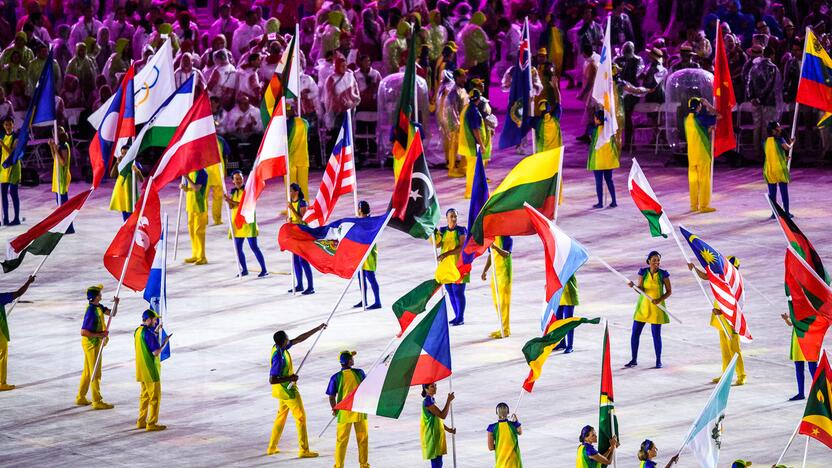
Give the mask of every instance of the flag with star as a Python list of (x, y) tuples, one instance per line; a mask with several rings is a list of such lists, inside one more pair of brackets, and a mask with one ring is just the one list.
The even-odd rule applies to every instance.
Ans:
[(393, 193), (390, 203), (390, 208), (396, 210), (388, 225), (392, 228), (406, 233), (415, 238), (428, 239), (438, 225), (440, 218), (440, 211), (435, 189), (433, 184), (425, 157), (421, 136), (421, 132), (417, 128), (408, 149), (398, 177), (395, 182)]
[(595, 148), (599, 149), (609, 142), (614, 136), (618, 129), (615, 105), (616, 105), (612, 67), (612, 52), (610, 34), (610, 20), (608, 18), (603, 45), (592, 91), (592, 98), (600, 104), (604, 112), (605, 122), (597, 139)]
[(816, 439), (832, 450), (832, 370), (829, 363), (828, 354), (824, 351), (815, 373), (813, 383), (808, 395), (806, 407), (799, 428), (799, 433)]

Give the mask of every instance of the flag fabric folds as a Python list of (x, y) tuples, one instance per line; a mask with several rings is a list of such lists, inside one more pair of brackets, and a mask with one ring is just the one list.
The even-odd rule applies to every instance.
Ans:
[(662, 237), (667, 238), (668, 234), (672, 234), (673, 227), (664, 211), (662, 206), (641, 169), (634, 157), (628, 179), (628, 189), (632, 199), (636, 206), (647, 219), (650, 231), (652, 237)]
[(589, 258), (589, 254), (585, 247), (565, 233), (549, 219), (527, 204), (526, 209), (530, 219), (542, 242), (545, 258), (546, 284), (546, 297), (547, 305), (542, 316), (540, 325), (542, 330), (546, 330), (550, 322), (552, 322), (565, 286), (568, 281)]
[(744, 301), (744, 288), (742, 278), (738, 270), (718, 251), (710, 246), (697, 236), (687, 231), (684, 227), (680, 227), (680, 231), (689, 244), (694, 254), (707, 275), (714, 298), (727, 321), (731, 324), (734, 331), (743, 339), (748, 341), (752, 340), (743, 311)]
[(333, 409), (359, 412), (392, 418), (398, 418), (401, 413), (411, 386), (435, 382), (451, 375), (452, 371), (448, 331), (446, 302), (442, 300), (427, 313), (418, 315), (402, 336), (397, 339), (398, 344), (395, 350), (383, 358), (377, 366), (369, 371), (357, 388), (338, 403)]
[(297, 98), (300, 94), (299, 71), (298, 36), (296, 31), (289, 45), (284, 51), (280, 59), (265, 91), (260, 106), (260, 113), (263, 126), (267, 126), (272, 116), (280, 103), (280, 98), (285, 97), (291, 99)]
[[(812, 316), (832, 322), (832, 289), (810, 266), (806, 261), (801, 258), (793, 248), (789, 247), (786, 252), (785, 265), (786, 274), (785, 278), (786, 286), (790, 294), (792, 307), (798, 320), (811, 320)], [(822, 340), (823, 336), (817, 338)]]
[[(122, 225), (105, 252), (103, 262), (105, 267), (113, 276), (118, 281), (121, 277), (125, 261), (128, 261), (123, 284), (134, 291), (141, 291), (146, 285), (155, 256), (157, 244), (161, 236), (160, 202), (158, 192), (149, 187), (138, 201), (136, 206), (144, 207), (143, 210), (136, 210), (131, 215)], [(130, 247), (135, 243), (131, 253)]]
[(535, 230), (528, 213), (524, 207), (524, 202), (529, 204), (547, 218), (553, 218), (557, 195), (558, 172), (563, 151), (563, 146), (552, 150), (536, 153), (521, 160), (508, 174), (495, 191), (491, 194), (473, 225), (470, 225), (470, 233), (476, 243), (487, 248), (486, 239), (492, 239), (498, 235), (513, 236), (534, 234)]
[(388, 219), (389, 213), (383, 215), (360, 218), (344, 218), (327, 225), (315, 228), (303, 225), (287, 223), (280, 227), (278, 241), (281, 251), (287, 250), (303, 258), (319, 271), (326, 274), (334, 274), (346, 279), (351, 278), (362, 264)]
[[(413, 117), (416, 94), (415, 82), (416, 78), (416, 40), (418, 29), (415, 29), (409, 40), (407, 48), (408, 52), (398, 104), (394, 116), (395, 122), (391, 129), (392, 153), (394, 160), (394, 169), (398, 168), (402, 162), (414, 133)], [(398, 171), (394, 172), (398, 179)]]
[[(167, 336), (164, 326), (164, 320), (167, 314), (166, 293), (166, 273), (168, 220), (166, 214), (160, 239), (156, 247), (156, 251), (144, 291), (143, 298), (148, 302), (149, 308), (155, 311), (159, 314), (161, 327), (159, 334), (159, 342), (163, 343)], [(167, 343), (160, 353), (160, 360), (164, 360), (170, 357), (170, 343)]]
[(803, 417), (799, 426), (799, 433), (816, 439), (832, 450), (832, 368), (829, 363), (828, 354), (824, 351), (815, 373), (813, 382), (808, 394), (807, 401)]
[[(469, 204), (468, 219), (468, 225), (470, 226), (474, 224), (482, 209), (489, 197), (489, 191), (485, 169), (480, 148), (478, 146), (476, 152), (476, 164), (472, 186), (471, 197)], [(462, 249), (458, 267), (460, 274), (464, 276), (470, 272), (474, 260), (484, 252), (473, 240), (471, 236), (467, 236)]]
[(592, 94), (593, 99), (599, 103), (604, 112), (604, 116), (605, 120), (602, 129), (595, 142), (595, 148), (599, 149), (608, 143), (615, 135), (618, 129), (616, 114), (615, 84), (613, 80), (612, 61), (612, 56), (613, 50), (611, 46), (610, 31), (610, 27), (612, 16), (610, 16), (607, 21), (600, 58), (593, 85)]
[(523, 388), (528, 392), (532, 392), (534, 384), (541, 374), (543, 365), (554, 347), (562, 340), (566, 337), (567, 333), (583, 323), (591, 323), (596, 324), (600, 323), (600, 318), (589, 319), (580, 317), (572, 317), (554, 321), (548, 325), (543, 336), (530, 340), (523, 346), (522, 351), (527, 363), (530, 368), (529, 374), (523, 384)]
[(617, 417), (615, 413), (613, 385), (610, 352), (608, 324), (605, 324), (604, 338), (602, 350), (602, 363), (600, 393), (598, 435), (598, 452), (605, 453), (609, 447), (609, 440), (614, 436), (618, 437), (618, 424)]
[(55, 105), (55, 84), (53, 51), (50, 47), (48, 56), (44, 63), (41, 73), (34, 91), (24, 120), (18, 133), (15, 147), (10, 155), (3, 163), (3, 167), (8, 168), (23, 158), (29, 139), (29, 135), (32, 126), (42, 125), (54, 122), (56, 118)]
[(390, 227), (406, 233), (415, 238), (422, 239), (428, 239), (435, 230), (439, 222), (441, 215), (436, 192), (427, 163), (422, 144), (421, 132), (417, 130), (408, 148), (408, 154), (403, 162), (398, 176), (395, 182), (390, 204), (390, 208), (396, 210), (390, 221)]
[(832, 60), (812, 30), (807, 27), (804, 43), (804, 48), (801, 71), (796, 98), (796, 102), (827, 112), (832, 112)]
[(153, 191), (158, 191), (169, 183), (189, 173), (221, 162), (217, 140), (216, 130), (207, 93), (203, 93), (186, 114), (156, 165), (152, 178)]
[(716, 37), (713, 88), (714, 106), (720, 118), (716, 120), (713, 145), (714, 149), (714, 158), (723, 153), (736, 147), (736, 139), (732, 119), (732, 115), (736, 102), (729, 65), (722, 35), (721, 29), (718, 24)]
[(396, 317), (401, 329), (398, 336), (402, 335), (417, 316), (425, 311), (429, 302), (441, 285), (434, 279), (430, 279), (420, 284), (401, 297), (393, 303), (392, 309)]
[(505, 122), (499, 140), (499, 148), (502, 149), (519, 145), (532, 126), (532, 109), (530, 101), (532, 75), (531, 68), (531, 43), (529, 33), (528, 19), (526, 17), (521, 34), (517, 62), (512, 70), (511, 79), (511, 86), (509, 91), (508, 110)]
[[(89, 155), (93, 176), (92, 187), (98, 187), (103, 179), (107, 176), (115, 149), (122, 134), (128, 135), (131, 133), (135, 134), (135, 110), (133, 65), (124, 76), (112, 99), (108, 100), (96, 113), (104, 109), (101, 120), (90, 143), (89, 150)], [(132, 125), (132, 132), (128, 128), (120, 129), (122, 125)], [(130, 112), (129, 117), (122, 116), (126, 112)]]
[(815, 272), (828, 284), (830, 284), (830, 277), (823, 264), (819, 255), (810, 241), (777, 202), (765, 197), (769, 201), (772, 207), (773, 211), (788, 242), (799, 256), (804, 259)]
[(70, 226), (91, 193), (92, 188), (77, 194), (58, 207), (48, 216), (28, 230), (10, 241), (7, 247), (6, 258), (2, 263), (3, 272), (7, 273), (19, 267), (25, 255), (28, 254), (45, 256), (51, 253)]
[(354, 161), (353, 138), (350, 114), (348, 110), (325, 171), (317, 195), (312, 205), (305, 213), (303, 220), (313, 227), (326, 224), (340, 196), (348, 194), (357, 189)]
[(721, 438), (723, 431), (723, 421), (725, 417), (731, 384), (735, 369), (737, 355), (735, 354), (708, 400), (705, 406), (693, 424), (683, 443), (683, 449), (690, 449), (702, 468), (717, 468), (720, 447), (722, 443)]

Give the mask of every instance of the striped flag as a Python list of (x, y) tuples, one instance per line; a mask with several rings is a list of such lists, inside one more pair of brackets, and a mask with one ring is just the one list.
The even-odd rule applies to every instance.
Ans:
[[(118, 146), (123, 146), (129, 138), (135, 135), (134, 68), (131, 64), (113, 98), (101, 107), (108, 106), (103, 113), (100, 123), (89, 147), (89, 156), (93, 174), (93, 187), (98, 187), (110, 168), (112, 158)], [(95, 113), (101, 113), (101, 109)]]
[(631, 196), (636, 206), (647, 219), (649, 224), (650, 232), (653, 237), (661, 236), (667, 238), (668, 234), (672, 233), (672, 226), (660, 203), (635, 158), (633, 158), (631, 169), (628, 180), (628, 188)]
[(589, 319), (580, 317), (572, 317), (553, 321), (545, 328), (543, 337), (535, 338), (527, 342), (522, 349), (526, 361), (530, 368), (529, 373), (523, 384), (523, 389), (531, 393), (535, 383), (542, 373), (542, 367), (553, 349), (559, 343), (567, 336), (568, 332), (573, 330), (578, 326), (585, 323), (599, 324), (600, 318)]
[(499, 148), (503, 149), (520, 144), (532, 126), (532, 112), (530, 101), (532, 76), (531, 55), (531, 44), (529, 30), (528, 18), (526, 18), (523, 26), (517, 55), (518, 59), (511, 72), (511, 85), (509, 93), (508, 110), (499, 140)]
[(268, 125), (271, 118), (280, 104), (280, 98), (285, 97), (291, 99), (296, 98), (300, 96), (298, 48), (297, 30), (289, 45), (284, 51), (277, 65), (274, 73), (264, 93), (260, 106), (261, 119), (264, 126)]
[(16, 139), (16, 145), (10, 156), (3, 161), (3, 167), (8, 168), (22, 159), (25, 152), (32, 126), (48, 125), (56, 120), (55, 103), (55, 85), (53, 51), (50, 47), (49, 53), (42, 70), (23, 123)]
[(742, 338), (748, 341), (752, 340), (743, 311), (744, 301), (744, 290), (742, 278), (737, 268), (718, 251), (681, 226), (680, 231), (689, 244), (693, 252), (707, 275), (715, 300), (727, 321), (731, 324), (734, 331)]
[(609, 447), (609, 440), (614, 436), (618, 437), (619, 434), (617, 417), (615, 413), (615, 408), (612, 375), (608, 324), (606, 322), (602, 352), (602, 362), (599, 411), (598, 444), (598, 452), (605, 453)]
[(357, 190), (354, 162), (353, 137), (350, 112), (348, 110), (323, 176), (319, 190), (311, 207), (306, 211), (303, 220), (313, 227), (326, 224), (340, 196)]

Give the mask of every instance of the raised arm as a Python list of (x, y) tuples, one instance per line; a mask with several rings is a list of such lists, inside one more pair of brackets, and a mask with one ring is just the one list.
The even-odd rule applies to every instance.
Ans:
[(18, 290), (12, 293), (12, 295), (13, 299), (17, 299), (23, 295), (27, 290), (30, 285), (34, 282), (36, 277), (32, 275), (27, 280)]
[(304, 341), (313, 335), (317, 332), (326, 328), (328, 324), (323, 323), (318, 326), (298, 336), (291, 340), (290, 339), (290, 344), (293, 346)]
[(703, 280), (707, 280), (708, 278), (706, 273), (698, 268), (692, 263), (688, 263), (688, 269), (695, 272), (698, 277)]

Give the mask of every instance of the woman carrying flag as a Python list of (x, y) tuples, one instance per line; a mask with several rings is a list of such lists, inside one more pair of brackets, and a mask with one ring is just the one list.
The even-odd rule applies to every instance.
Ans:
[(706, 213), (716, 211), (710, 205), (712, 176), (711, 171), (712, 162), (710, 132), (719, 117), (716, 110), (708, 101), (694, 96), (688, 100), (688, 113), (684, 121), (689, 167), (688, 178), (689, 176), (690, 203), (691, 211)]
[(145, 181), (137, 161), (132, 162), (129, 169), (125, 174), (119, 173), (118, 168), (119, 164), (126, 155), (131, 145), (128, 144), (121, 147), (120, 153), (112, 167), (110, 176), (116, 178), (116, 180), (111, 197), (109, 209), (113, 211), (118, 211), (122, 213), (123, 221), (127, 220), (133, 212), (136, 201), (138, 198), (138, 186), (132, 181), (135, 176), (139, 182)]
[(180, 188), (186, 192), (186, 210), (188, 214), (188, 227), (192, 250), (192, 256), (184, 260), (185, 263), (192, 263), (196, 265), (202, 265), (207, 264), (207, 260), (205, 252), (205, 235), (208, 223), (207, 204), (207, 189), (208, 175), (205, 169), (192, 172), (185, 177), (186, 183), (181, 184)]
[(458, 143), (458, 153), (466, 159), (466, 175), (465, 198), (470, 200), (473, 183), (478, 146), (481, 152), (484, 168), (490, 159), (492, 150), (491, 137), (491, 131), (487, 126), (485, 120), (486, 115), (481, 112), (480, 107), (481, 91), (474, 89), (469, 92), (469, 102), (464, 106), (460, 116), (460, 121)]
[[(789, 210), (789, 202), (788, 185), (790, 182), (790, 175), (788, 161), (789, 160), (788, 153), (794, 143), (793, 141), (788, 141), (782, 134), (782, 128), (777, 121), (768, 122), (768, 129), (769, 135), (764, 144), (764, 160), (763, 175), (768, 187), (768, 197), (772, 202), (776, 202), (777, 189), (779, 188), (783, 208), (789, 218), (792, 217)], [(776, 219), (773, 213), (769, 219)]]
[(211, 212), (213, 221), (213, 225), (222, 225), (222, 201), (225, 195), (224, 184), (225, 167), (224, 162), (229, 151), (229, 147), (227, 141), (222, 137), (217, 135), (218, 145), (218, 152), (221, 161), (205, 168), (208, 174), (207, 189), (206, 195), (210, 191), (212, 202)]
[[(639, 279), (638, 287), (653, 300), (649, 299), (643, 295), (639, 295), (635, 311), (631, 339), (631, 360), (624, 366), (629, 368), (637, 366), (637, 361), (640, 337), (646, 323), (651, 324), (651, 328), (656, 359), (656, 368), (662, 368), (661, 355), (662, 348), (661, 331), (661, 326), (669, 322), (668, 314), (658, 306), (665, 307), (665, 300), (672, 294), (672, 290), (668, 272), (660, 268), (661, 254), (656, 251), (652, 251), (648, 254), (646, 262), (648, 267), (640, 269), (638, 273)], [(628, 282), (631, 289), (635, 286), (633, 282)]]
[[(19, 204), (18, 187), (20, 183), (21, 175), (21, 163), (19, 160), (7, 168), (0, 166), (0, 190), (2, 193), (3, 225), (19, 225)], [(2, 127), (2, 131), (0, 131), (0, 165), (10, 157), (17, 143), (14, 131), (14, 120), (11, 114), (3, 118)], [(15, 215), (13, 219), (9, 222), (9, 207), (8, 200), (10, 194)]]
[(467, 229), (457, 224), (458, 216), (457, 212), (453, 207), (446, 211), (447, 226), (435, 230), (435, 247), (440, 248), (440, 253), (437, 258), (439, 264), (435, 276), (438, 283), (444, 284), (455, 313), (455, 318), (448, 322), (455, 326), (464, 324), (464, 315), (466, 303), (465, 288), (470, 278), (469, 274), (462, 276), (457, 266), (459, 262), (463, 245), (467, 234)]
[(240, 228), (232, 221), (236, 219), (240, 203), (243, 197), (245, 187), (243, 177), (241, 171), (235, 170), (232, 174), (232, 180), (234, 187), (231, 191), (230, 195), (225, 195), (226, 200), (232, 211), (231, 216), (232, 222), (231, 224), (232, 230), (231, 234), (235, 243), (235, 248), (242, 271), (239, 275), (244, 276), (248, 275), (247, 264), (243, 250), (243, 241), (247, 239), (250, 248), (254, 254), (260, 266), (261, 270), (257, 277), (264, 277), (269, 274), (266, 267), (264, 257), (257, 243), (257, 238), (259, 233), (256, 221), (245, 224)]
[(522, 429), (521, 425), (517, 419), (516, 415), (512, 415), (511, 420), (508, 419), (509, 408), (506, 403), (502, 402), (496, 406), (496, 413), (498, 417), (498, 421), (489, 425), (487, 429), (488, 434), (487, 439), (487, 444), (489, 451), (494, 451), (496, 460), (495, 468), (522, 468), (518, 438), (522, 433)]
[(613, 455), (616, 448), (619, 444), (615, 435), (609, 440), (609, 447), (605, 454), (600, 454), (595, 448), (593, 444), (597, 443), (598, 438), (595, 430), (591, 425), (587, 425), (582, 428), (579, 438), (580, 444), (577, 449), (576, 468), (601, 468), (602, 465), (608, 465), (612, 464)]
[[(578, 287), (577, 279), (575, 275), (572, 275), (565, 285), (556, 314), (556, 319), (560, 320), (573, 317), (575, 306), (579, 304)], [(574, 330), (570, 330), (567, 334), (565, 339), (556, 345), (555, 350), (564, 350), (564, 354), (568, 354), (573, 352), (573, 346)]]
[[(496, 307), (500, 316), (501, 329), (491, 333), (490, 337), (495, 339), (506, 338), (510, 336), (510, 309), (512, 278), (512, 260), (511, 256), (513, 245), (513, 241), (511, 237), (507, 236), (496, 236), (491, 248), (497, 255), (493, 255), (495, 271), (494, 272), (495, 277), (491, 285), (492, 296)], [(482, 281), (487, 281), (487, 273), (492, 264), (492, 255), (487, 255), (486, 262), (481, 277)]]
[[(640, 462), (637, 468), (655, 468), (659, 465), (652, 460), (658, 455), (658, 450), (655, 443), (648, 439), (645, 439), (640, 446), (637, 457)], [(665, 468), (669, 468), (678, 461), (679, 455), (675, 454), (665, 466)]]
[(610, 209), (617, 207), (615, 189), (612, 177), (612, 170), (619, 167), (619, 150), (615, 137), (612, 138), (600, 148), (596, 148), (596, 142), (599, 136), (602, 132), (605, 119), (603, 109), (596, 111), (594, 117), (594, 125), (591, 131), (591, 138), (587, 165), (587, 169), (593, 172), (595, 179), (596, 192), (598, 203), (592, 206), (595, 208), (603, 208), (603, 181), (606, 181), (607, 188), (611, 197)]
[[(816, 348), (812, 350), (815, 357), (814, 361), (809, 360), (804, 353), (798, 341), (797, 330), (793, 322), (794, 318), (786, 313), (782, 313), (781, 317), (788, 326), (792, 328), (790, 352), (790, 359), (794, 362), (796, 380), (797, 380), (798, 393), (789, 399), (789, 401), (805, 400), (804, 387), (804, 383), (805, 363), (808, 363), (811, 384), (817, 368), (817, 360), (821, 350), (822, 340), (822, 333), (821, 339), (816, 341)], [(824, 334), (828, 323), (824, 317), (816, 316), (813, 321), (822, 321), (827, 323), (821, 325)], [(813, 322), (810, 327), (815, 324)]]
[(540, 152), (554, 149), (563, 145), (560, 123), (561, 111), (562, 113), (561, 105), (557, 102), (551, 104), (545, 99), (538, 103), (537, 115), (533, 118), (534, 120), (536, 151)]
[[(302, 292), (302, 295), (310, 295), (315, 293), (311, 267), (309, 263), (304, 259), (296, 254), (292, 254), (292, 258), (295, 277), (297, 281), (297, 285), (288, 292)], [(306, 211), (308, 206), (303, 192), (300, 186), (296, 183), (290, 184), (290, 201), (287, 206), (288, 212), (288, 222), (294, 224), (306, 224), (303, 220), (303, 216)], [(304, 290), (303, 283), (303, 275), (305, 274), (307, 282), (307, 286)]]
[[(48, 140), (53, 160), (52, 185), (52, 191), (56, 197), (56, 204), (60, 206), (68, 200), (68, 190), (71, 180), (70, 166), (71, 158), (71, 148), (69, 144), (69, 138), (64, 128), (59, 126), (57, 131), (58, 135), (58, 140), (57, 144), (53, 139)], [(69, 234), (74, 233), (74, 228), (71, 224), (65, 233)]]
[[(359, 308), (367, 303), (367, 287), (369, 283), (374, 295), (374, 304), (367, 306), (367, 310), (381, 309), (379, 286), (375, 275), (377, 267), (378, 250), (376, 242), (373, 246), (359, 273), (363, 286), (363, 301), (356, 304), (353, 308)], [(370, 206), (367, 201), (361, 200), (358, 204), (358, 209), (357, 216), (362, 219), (370, 216)]]
[(422, 384), (422, 395), (423, 399), (420, 423), (420, 436), (423, 458), (431, 462), (431, 468), (439, 468), (443, 466), (442, 456), (447, 453), (446, 441), (444, 432), (446, 431), (452, 434), (456, 434), (456, 429), (444, 425), (444, 421), (450, 410), (450, 406), (455, 397), (453, 392), (448, 394), (444, 407), (440, 410), (434, 398), (437, 390), (436, 383)]

